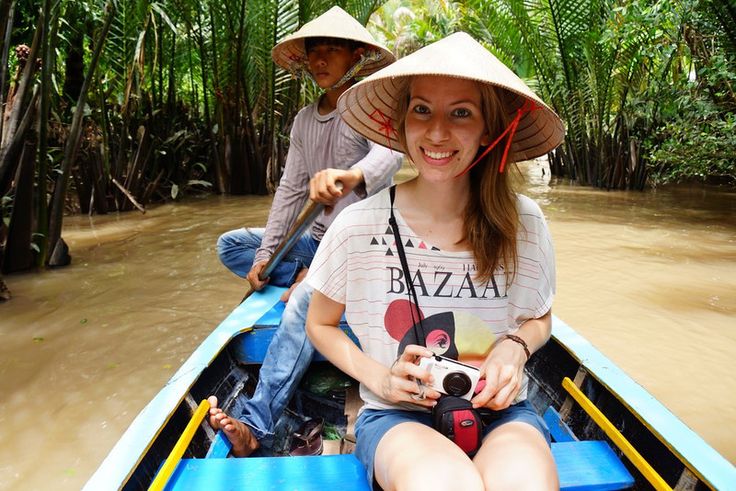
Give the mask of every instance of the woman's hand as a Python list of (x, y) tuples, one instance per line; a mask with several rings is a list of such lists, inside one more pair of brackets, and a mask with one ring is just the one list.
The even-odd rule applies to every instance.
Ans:
[[(433, 407), (441, 394), (427, 386), (432, 382), (430, 373), (418, 366), (418, 360), (422, 357), (428, 357), (434, 354), (426, 348), (416, 345), (408, 345), (403, 352), (390, 367), (380, 377), (377, 381), (377, 390), (373, 391), (382, 398), (393, 403), (408, 402), (428, 408)], [(417, 382), (422, 381), (422, 386)]]
[(482, 391), (473, 397), (471, 401), (475, 408), (485, 407), (495, 410), (505, 409), (511, 405), (521, 389), (524, 367), (527, 360), (523, 347), (519, 344), (510, 340), (501, 340), (492, 350), (480, 368), (481, 379), (485, 379), (485, 385)]

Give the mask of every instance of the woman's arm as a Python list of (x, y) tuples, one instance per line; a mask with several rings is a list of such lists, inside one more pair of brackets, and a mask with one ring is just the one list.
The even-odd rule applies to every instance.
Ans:
[(429, 375), (414, 363), (420, 356), (431, 356), (431, 352), (425, 348), (415, 345), (407, 346), (404, 352), (391, 367), (384, 366), (359, 349), (353, 342), (338, 326), (345, 306), (334, 301), (317, 290), (315, 290), (311, 300), (306, 323), (307, 334), (317, 350), (326, 358), (345, 373), (367, 386), (371, 391), (383, 399), (393, 403), (409, 402), (431, 408), (440, 394), (435, 391), (426, 389), (425, 395), (428, 399), (422, 400), (412, 399), (411, 394), (420, 394), (421, 388), (410, 377), (426, 379)]
[[(486, 407), (496, 410), (504, 409), (512, 403), (520, 391), (523, 378), (523, 371), (527, 360), (527, 355), (522, 344), (509, 338), (501, 337), (494, 346), (481, 367), (481, 377), (485, 378), (486, 384), (482, 391), (471, 400), (475, 407)], [(514, 334), (523, 340), (527, 345), (530, 355), (542, 347), (548, 340), (551, 334), (551, 310), (541, 317), (527, 320)]]

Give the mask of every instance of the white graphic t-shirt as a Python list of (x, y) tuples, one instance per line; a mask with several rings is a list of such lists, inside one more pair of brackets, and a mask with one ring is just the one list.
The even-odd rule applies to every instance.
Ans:
[[(424, 344), (437, 354), (479, 366), (489, 353), (492, 344), (499, 335), (516, 331), (526, 320), (544, 315), (551, 308), (555, 286), (555, 267), (553, 246), (544, 216), (536, 202), (519, 194), (517, 204), (521, 224), (517, 240), (518, 266), (512, 285), (507, 288), (503, 269), (498, 269), (491, 280), (483, 283), (475, 276), (476, 266), (471, 251), (453, 252), (443, 251), (424, 241), (407, 226), (398, 209), (394, 210), (419, 306), (414, 305), (407, 291), (406, 282), (389, 222), (390, 212), (390, 197), (388, 188), (372, 197), (348, 207), (337, 217), (324, 236), (308, 273), (308, 283), (331, 299), (346, 306), (345, 316), (365, 353), (386, 366), (390, 366), (407, 344)], [(396, 405), (382, 399), (361, 385), (360, 392), (366, 408), (376, 409), (399, 408), (421, 410), (417, 405)], [(516, 402), (526, 398), (526, 380)], [(424, 343), (417, 342), (417, 336), (424, 337)]]

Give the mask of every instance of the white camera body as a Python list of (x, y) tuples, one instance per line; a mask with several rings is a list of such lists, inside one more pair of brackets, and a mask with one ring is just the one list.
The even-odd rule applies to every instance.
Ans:
[(478, 368), (447, 358), (435, 355), (435, 356), (421, 358), (419, 366), (431, 373), (434, 379), (433, 383), (428, 386), (444, 394), (455, 396), (468, 400), (473, 396), (480, 377), (480, 373)]

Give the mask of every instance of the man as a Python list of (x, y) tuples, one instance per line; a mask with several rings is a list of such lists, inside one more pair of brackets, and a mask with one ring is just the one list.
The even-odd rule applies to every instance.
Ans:
[[(401, 164), (401, 155), (368, 141), (345, 124), (336, 111), (337, 98), (355, 82), (355, 77), (368, 75), (394, 61), (393, 55), (376, 42), (363, 26), (339, 7), (333, 7), (275, 46), (271, 52), (275, 62), (291, 72), (305, 69), (325, 92), (318, 101), (302, 109), (295, 118), (284, 172), (275, 196), (265, 230), (239, 229), (223, 234), (218, 241), (218, 252), (223, 263), (234, 273), (247, 278), (252, 288), (258, 290), (266, 284), (258, 277), (275, 249), (291, 228), (308, 197), (329, 206), (327, 211), (318, 217), (309, 232), (302, 236), (273, 272), (268, 280), (271, 284), (291, 287), (281, 299), (287, 302), (281, 321), (261, 367), (259, 382), (253, 397), (247, 401), (242, 415), (238, 419), (228, 416), (218, 407), (216, 397), (211, 397), (210, 424), (217, 429), (222, 429), (233, 445), (232, 455), (247, 456), (264, 443), (270, 443), (275, 425), (312, 359), (314, 350), (305, 333), (306, 315), (313, 289), (302, 282), (324, 232), (338, 213), (348, 205), (387, 186)], [(335, 184), (342, 182), (342, 190)]]

